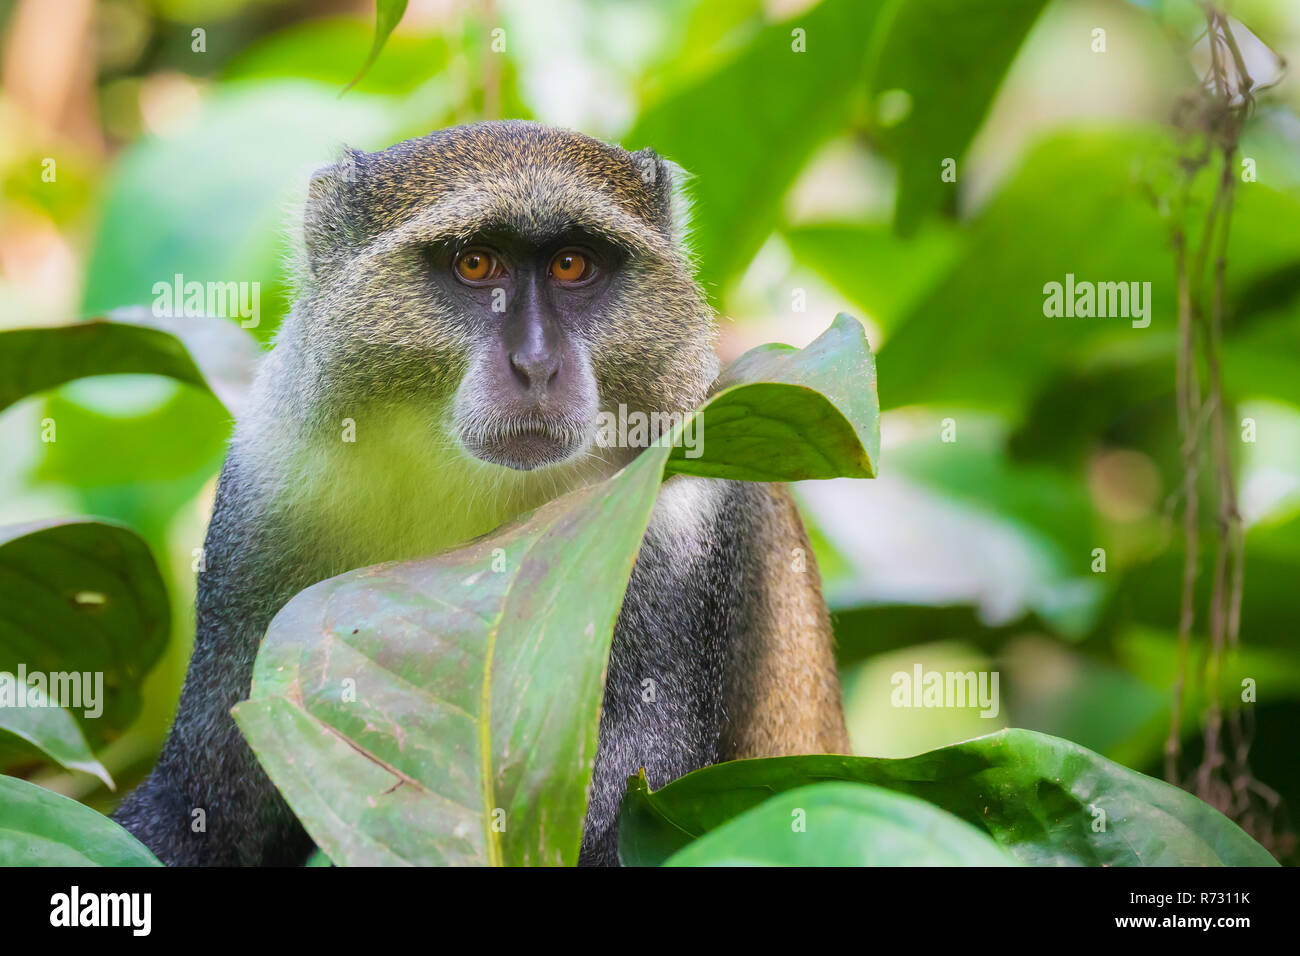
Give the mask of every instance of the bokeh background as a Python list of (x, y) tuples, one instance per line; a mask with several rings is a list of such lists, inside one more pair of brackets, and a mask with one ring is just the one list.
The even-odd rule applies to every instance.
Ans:
[[(1182, 558), (1174, 365), (1177, 336), (1170, 208), (1179, 142), (1169, 122), (1177, 103), (1199, 87), (1194, 44), (1205, 18), (1192, 0), (918, 0), (910, 5), (876, 0), (413, 0), (380, 55), (351, 90), (376, 35), (372, 0), (0, 0), (0, 328), (54, 325), (153, 300), (153, 284), (172, 278), (261, 283), (260, 339), (269, 342), (288, 304), (287, 237), (306, 176), (344, 144), (371, 150), (454, 123), (517, 116), (570, 127), (635, 149), (649, 144), (693, 174), (694, 250), (721, 323), (724, 359), (767, 340), (806, 345), (842, 310), (862, 318), (878, 356), (883, 440), (880, 478), (799, 485), (836, 623), (852, 740), (858, 754), (900, 757), (1013, 725), (1065, 736), (1135, 769), (1160, 776), (1173, 696)], [(1256, 796), (1274, 811), (1256, 834), (1284, 858), (1295, 854), (1286, 805), (1300, 801), (1300, 597), (1300, 83), (1257, 50), (1264, 89), (1240, 144), (1257, 178), (1238, 183), (1228, 258), (1223, 363), (1233, 457), (1246, 543), (1240, 644), (1222, 678), (1230, 699), (1248, 676), (1259, 690), (1245, 713)], [(138, 718), (97, 752), (123, 788), (149, 770), (172, 715), (191, 645), (194, 549), (201, 545), (230, 418), (211, 396), (162, 377), (116, 376), (82, 380), (21, 402), (0, 414), (0, 524), (81, 513), (117, 519), (145, 535), (168, 578), (174, 618), (171, 640), (140, 690)], [(994, 720), (969, 709), (892, 708), (891, 673), (924, 669), (999, 671), (1002, 709)], [(1152, 282), (1152, 323), (1043, 316), (1043, 285), (1069, 273), (1082, 280)], [(1199, 762), (1214, 507), (1202, 506), (1202, 569), (1182, 731), (1185, 775)], [(1222, 6), (1280, 58), (1300, 64), (1300, 3), (1240, 0)], [(5, 768), (108, 810), (117, 799), (89, 775), (52, 770), (19, 749)], [(41, 442), (41, 419), (59, 421), (59, 441)], [(955, 183), (940, 178), (943, 158), (955, 159)], [(1254, 441), (1238, 441), (1242, 419), (1254, 422)], [(886, 27), (896, 31), (883, 56), (876, 45)]]

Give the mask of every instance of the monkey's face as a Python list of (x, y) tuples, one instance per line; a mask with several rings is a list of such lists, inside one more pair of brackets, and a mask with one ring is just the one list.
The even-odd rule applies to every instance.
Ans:
[(479, 124), (447, 130), (373, 154), (350, 153), (344, 163), (316, 174), (307, 211), (306, 236), (311, 262), (312, 325), (301, 330), (328, 381), (319, 391), (379, 404), (422, 405), (454, 444), (479, 460), (527, 472), (590, 455), (618, 466), (637, 451), (594, 449), (600, 412), (674, 413), (695, 408), (716, 376), (712, 318), (677, 242), (670, 167), (649, 151), (633, 154), (580, 135), (524, 122)]
[(478, 330), (466, 371), (455, 394), (452, 415), (454, 431), (468, 452), (485, 461), (524, 471), (573, 458), (589, 450), (600, 399), (591, 353), (595, 321), (607, 312), (624, 258), (609, 242), (579, 229), (540, 244), (507, 232), (481, 235), (466, 244), (445, 244), (430, 250), (429, 263), (447, 298), (457, 301), (459, 312), (475, 318)]

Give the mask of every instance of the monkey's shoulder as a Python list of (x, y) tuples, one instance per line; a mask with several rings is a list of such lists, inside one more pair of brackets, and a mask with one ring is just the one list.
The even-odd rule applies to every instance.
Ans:
[(624, 638), (652, 656), (677, 653), (711, 643), (722, 656), (726, 687), (720, 688), (728, 717), (720, 751), (721, 759), (816, 752), (848, 752), (831, 628), (814, 555), (792, 495), (785, 485), (677, 476), (664, 484), (631, 580), (620, 623)]
[(677, 475), (665, 482), (661, 488), (647, 532), (646, 544), (672, 551), (676, 560), (685, 561), (719, 551), (728, 553), (738, 560), (754, 560), (760, 552), (807, 544), (802, 522), (788, 488), (783, 485)]

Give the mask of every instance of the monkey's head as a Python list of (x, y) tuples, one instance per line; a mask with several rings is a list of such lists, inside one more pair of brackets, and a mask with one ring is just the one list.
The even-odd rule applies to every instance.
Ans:
[(509, 120), (451, 128), (371, 154), (348, 150), (340, 162), (317, 172), (311, 179), (304, 226), (306, 261), (302, 299), (284, 333), (314, 377), (307, 394), (328, 398), (331, 414), (395, 404), (428, 410), (429, 424), (478, 459), (524, 471), (576, 458), (591, 450), (600, 411), (685, 412), (699, 404), (716, 375), (712, 315), (698, 289), (682, 245), (674, 168), (648, 149), (633, 154), (576, 133)]

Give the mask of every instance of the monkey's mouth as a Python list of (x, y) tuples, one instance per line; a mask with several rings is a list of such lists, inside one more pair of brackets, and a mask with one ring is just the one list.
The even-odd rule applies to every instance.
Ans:
[(507, 421), (469, 430), (462, 430), (460, 437), (466, 449), (478, 459), (513, 469), (527, 471), (562, 462), (576, 456), (588, 445), (588, 429), (573, 421), (548, 422), (526, 421)]

